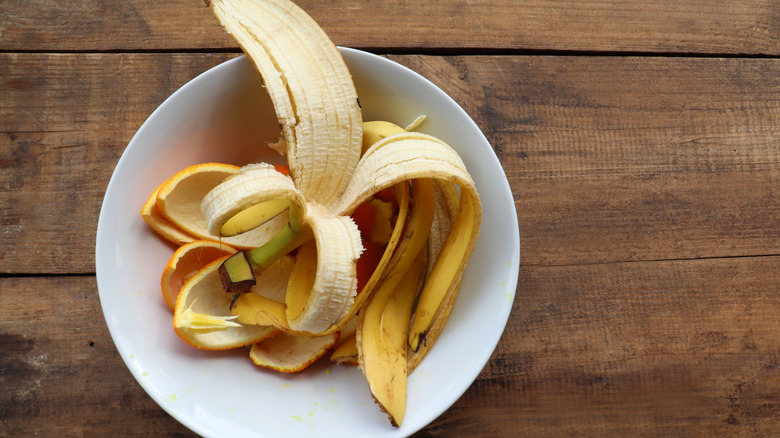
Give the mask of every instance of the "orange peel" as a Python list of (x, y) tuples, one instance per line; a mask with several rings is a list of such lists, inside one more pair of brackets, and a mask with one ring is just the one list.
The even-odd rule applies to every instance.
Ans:
[(161, 289), (163, 298), (171, 309), (175, 311), (176, 299), (181, 289), (188, 279), (209, 263), (219, 258), (236, 253), (236, 249), (223, 243), (207, 240), (198, 240), (183, 245), (176, 250), (165, 266), (161, 278)]
[(156, 203), (159, 190), (158, 186), (148, 198), (141, 210), (142, 217), (150, 228), (166, 240), (178, 246), (195, 241), (195, 237), (184, 231), (160, 213)]
[(285, 373), (291, 373), (303, 370), (323, 356), (336, 342), (340, 334), (336, 332), (324, 336), (307, 338), (281, 333), (253, 345), (250, 351), (250, 358), (256, 365)]
[(200, 270), (185, 283), (177, 297), (173, 322), (175, 332), (182, 340), (196, 348), (206, 350), (223, 350), (247, 346), (263, 340), (273, 335), (275, 331), (273, 327), (267, 326), (245, 325), (235, 320), (230, 311), (230, 297), (225, 293), (213, 293), (221, 290), (222, 286), (218, 271), (220, 265), (228, 256), (216, 259)]
[[(198, 239), (219, 241), (239, 249), (247, 249), (260, 246), (266, 242), (284, 226), (287, 221), (286, 214), (282, 214), (259, 227), (238, 236), (226, 237), (220, 237), (209, 233), (206, 219), (201, 210), (201, 202), (207, 193), (222, 182), (238, 173), (240, 167), (230, 164), (209, 162), (196, 164), (185, 168), (175, 174), (160, 185), (156, 190), (156, 197), (155, 201), (156, 211), (166, 221), (156, 221), (157, 225), (165, 232), (169, 233), (175, 239), (182, 240), (181, 235), (169, 230), (170, 223), (184, 235), (194, 236), (194, 240)], [(155, 209), (151, 208), (151, 213), (155, 214)]]

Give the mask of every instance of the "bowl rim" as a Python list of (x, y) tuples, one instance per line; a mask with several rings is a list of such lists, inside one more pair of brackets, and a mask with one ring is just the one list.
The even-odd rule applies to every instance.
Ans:
[[(118, 172), (130, 163), (137, 140), (145, 136), (152, 120), (159, 117), (167, 111), (172, 102), (200, 87), (203, 81), (220, 70), (248, 60), (245, 54), (221, 63), (199, 74), (168, 96), (148, 117), (133, 136), (119, 159), (106, 189), (98, 220), (95, 248), (95, 262), (98, 291), (105, 320), (114, 344), (131, 373), (147, 394), (166, 412), (186, 427), (199, 434), (207, 436), (208, 432), (190, 417), (184, 417), (154, 396), (140, 370), (134, 366), (125, 349), (121, 348), (121, 340), (110, 320), (110, 315), (105, 303), (105, 295), (109, 289), (106, 284), (106, 265), (109, 259), (105, 242), (101, 237), (105, 235), (110, 218), (107, 206), (108, 195), (114, 192), (120, 182), (117, 178)], [(489, 145), (483, 132), (457, 102), (432, 82), (418, 73), (394, 61), (372, 53), (352, 48), (338, 47), (349, 65), (351, 60), (360, 59), (366, 62), (375, 63), (382, 68), (387, 68), (409, 74), (446, 100), (473, 125), (472, 129)], [(486, 341), (486, 348), (493, 352), (497, 346), (506, 326), (512, 308), (519, 274), (520, 252), (519, 231), (516, 227), (509, 237), (509, 246), (513, 249), (511, 257), (515, 267), (506, 280), (511, 295), (508, 310), (497, 316), (502, 330)], [(450, 397), (451, 401), (431, 410), (422, 421), (420, 425), (404, 432), (413, 433), (423, 428), (452, 406), (473, 383), (482, 369), (489, 361), (489, 355), (467, 383), (454, 390)], [(481, 158), (490, 161), (489, 165), (499, 169), (502, 173), (496, 176), (503, 181), (505, 187), (493, 196), (500, 196), (499, 201), (502, 205), (508, 203), (512, 205), (510, 222), (517, 225), (517, 215), (511, 190), (502, 166), (494, 152)]]

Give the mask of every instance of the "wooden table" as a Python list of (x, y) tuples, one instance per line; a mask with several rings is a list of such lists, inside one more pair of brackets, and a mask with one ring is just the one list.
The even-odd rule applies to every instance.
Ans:
[[(516, 299), (505, 334), (482, 374), (458, 402), (417, 436), (776, 436), (780, 431), (780, 57), (780, 3), (776, 1), (662, 0), (607, 2), (592, 0), (469, 0), (299, 1), (338, 44), (383, 54), (429, 78), (457, 100), (482, 128), (506, 171), (515, 198), (523, 250)], [(0, 1), (0, 206), (2, 210), (0, 280), (0, 436), (191, 436), (191, 432), (167, 415), (136, 383), (115, 349), (102, 316), (95, 279), (95, 234), (102, 198), (116, 162), (138, 127), (166, 97), (197, 74), (241, 53), (200, 0), (57, 1)]]

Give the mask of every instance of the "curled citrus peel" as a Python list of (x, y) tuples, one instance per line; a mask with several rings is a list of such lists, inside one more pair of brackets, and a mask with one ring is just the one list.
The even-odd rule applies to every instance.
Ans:
[(206, 265), (215, 260), (232, 254), (237, 251), (228, 245), (218, 242), (206, 240), (198, 240), (183, 245), (176, 249), (164, 268), (161, 280), (161, 289), (164, 300), (171, 310), (175, 310), (176, 299), (185, 282)]
[(255, 365), (286, 373), (298, 372), (310, 365), (325, 354), (336, 342), (339, 338), (339, 332), (319, 337), (299, 337), (283, 333), (277, 335), (258, 343), (254, 344), (250, 350), (250, 358)]
[(141, 211), (141, 215), (143, 219), (151, 229), (166, 240), (176, 245), (182, 245), (197, 240), (195, 237), (181, 229), (162, 214), (157, 207), (156, 201), (159, 191), (159, 187), (152, 192), (143, 206)]
[[(144, 208), (145, 219), (158, 213), (170, 223), (150, 225), (169, 240), (181, 243), (188, 238), (215, 238), (245, 251), (236, 268), (223, 264), (228, 257), (217, 259), (196, 272), (180, 289), (174, 311), (174, 328), (180, 337), (197, 348), (218, 349), (252, 345), (250, 356), (255, 363), (285, 372), (301, 370), (334, 346), (344, 328), (357, 317), (354, 342), (347, 332), (334, 357), (357, 359), (375, 398), (394, 425), (400, 425), (405, 411), (405, 376), (419, 363), (439, 335), (454, 303), (462, 274), (477, 240), (483, 211), (475, 185), (458, 154), (442, 140), (382, 121), (363, 122), (352, 79), (336, 47), (308, 15), (288, 0), (210, 0), (212, 10), (254, 63), (275, 106), (283, 138), (275, 148), (285, 147), (290, 175), (281, 174), (273, 165), (259, 163), (237, 168), (212, 165), (186, 169), (161, 185)], [(358, 291), (358, 260), (370, 245), (370, 233), (362, 233), (351, 216), (363, 204), (381, 199), (391, 189), (397, 208), (392, 224), (382, 231), (384, 252), (372, 264), (374, 270)], [(252, 279), (238, 292), (227, 293), (243, 263)], [(272, 286), (265, 276), (274, 276), (284, 287)], [(419, 118), (409, 128), (418, 126), (425, 119)]]
[(250, 232), (232, 237), (225, 237), (208, 231), (205, 217), (200, 208), (201, 201), (208, 192), (221, 182), (238, 173), (240, 168), (234, 165), (208, 162), (186, 167), (169, 178), (154, 190), (142, 208), (142, 217), (151, 228), (165, 239), (178, 246), (198, 240), (208, 240), (217, 241), (239, 249), (248, 249), (262, 245), (282, 229), (286, 221), (286, 217), (281, 215), (266, 222), (260, 227), (254, 227)]
[(225, 293), (214, 294), (214, 290), (221, 290), (221, 283), (218, 273), (218, 269), (225, 256), (210, 263), (200, 270), (184, 284), (177, 298), (173, 321), (174, 330), (180, 338), (189, 344), (199, 349), (210, 350), (225, 350), (254, 344), (272, 335), (274, 331), (273, 327), (263, 326), (249, 326), (234, 322), (234, 317), (230, 311), (230, 300)]

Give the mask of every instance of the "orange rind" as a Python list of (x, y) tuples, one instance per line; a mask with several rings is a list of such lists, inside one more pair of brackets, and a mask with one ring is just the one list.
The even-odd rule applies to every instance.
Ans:
[(353, 318), (342, 328), (338, 342), (334, 345), (333, 350), (329, 358), (332, 363), (347, 365), (358, 365), (358, 352), (356, 342), (357, 319)]
[(141, 212), (142, 217), (150, 228), (166, 240), (178, 246), (195, 241), (195, 237), (185, 232), (161, 214), (156, 204), (159, 187), (157, 187), (151, 194), (143, 206)]
[(267, 326), (245, 325), (236, 321), (230, 310), (231, 298), (223, 291), (218, 269), (223, 260), (230, 256), (226, 256), (217, 259), (207, 265), (186, 282), (177, 297), (173, 321), (174, 330), (181, 339), (195, 348), (206, 350), (223, 350), (247, 346), (263, 340), (274, 334), (274, 328)]
[(161, 279), (161, 289), (163, 298), (172, 311), (175, 310), (176, 300), (180, 290), (186, 282), (201, 269), (211, 262), (219, 258), (236, 253), (236, 249), (223, 243), (207, 240), (198, 240), (183, 245), (176, 250), (165, 266)]
[[(281, 230), (287, 221), (286, 214), (282, 214), (259, 227), (237, 236), (227, 237), (219, 237), (209, 233), (206, 219), (201, 210), (201, 203), (206, 194), (222, 182), (238, 173), (239, 167), (234, 165), (208, 162), (190, 166), (178, 172), (160, 185), (156, 190), (157, 194), (155, 201), (156, 209), (160, 216), (168, 222), (159, 222), (158, 227), (167, 232), (169, 222), (183, 234), (193, 236), (197, 239), (220, 241), (238, 249), (247, 249), (260, 246)], [(174, 239), (180, 236), (170, 231)]]
[(276, 335), (252, 346), (250, 353), (250, 358), (256, 365), (285, 373), (292, 373), (301, 371), (319, 359), (335, 344), (339, 337), (339, 332), (319, 337), (300, 337), (282, 333)]

